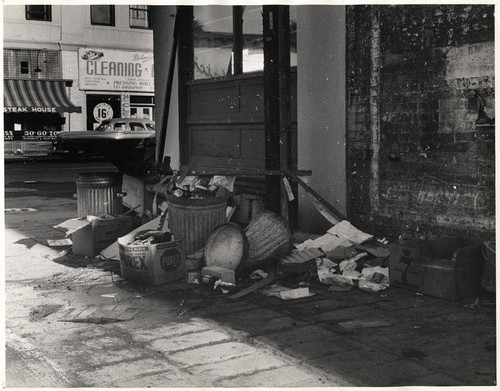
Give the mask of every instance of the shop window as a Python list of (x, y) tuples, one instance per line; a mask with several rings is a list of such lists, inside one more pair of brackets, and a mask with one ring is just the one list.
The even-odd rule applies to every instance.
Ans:
[(26, 20), (47, 21), (51, 21), (51, 5), (25, 5)]
[(259, 71), (263, 71), (262, 6), (202, 6), (193, 8), (193, 27), (194, 69), (193, 75), (194, 79), (203, 79)]
[(114, 5), (91, 5), (91, 24), (94, 25), (115, 26), (115, 12)]
[(150, 29), (150, 18), (149, 9), (147, 5), (129, 5), (129, 10), (130, 28), (137, 28)]
[(29, 63), (26, 61), (21, 61), (20, 64), (20, 70), (21, 74), (28, 74), (29, 72)]
[[(263, 71), (264, 65), (262, 6), (246, 6), (193, 6), (192, 44), (193, 50), (193, 69), (191, 74), (193, 79), (204, 79), (224, 76)], [(291, 66), (296, 66), (297, 62), (296, 38), (297, 34), (297, 6), (290, 6), (290, 56)]]

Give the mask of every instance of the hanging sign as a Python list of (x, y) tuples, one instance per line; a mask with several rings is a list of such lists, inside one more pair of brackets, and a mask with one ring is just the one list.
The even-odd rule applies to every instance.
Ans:
[(80, 48), (78, 51), (79, 69), (79, 85), (81, 90), (129, 91), (146, 92), (154, 92), (154, 64), (152, 52), (125, 51), (101, 49)]

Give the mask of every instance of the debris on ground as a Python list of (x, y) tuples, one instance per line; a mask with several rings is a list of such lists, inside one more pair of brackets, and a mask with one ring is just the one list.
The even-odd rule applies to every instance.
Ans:
[(201, 275), (204, 276), (209, 276), (216, 277), (224, 283), (228, 283), (233, 284), (236, 282), (235, 278), (235, 274), (234, 270), (232, 270), (220, 267), (214, 266), (207, 266), (202, 268)]
[(303, 298), (312, 296), (315, 294), (310, 292), (308, 287), (298, 288), (294, 289), (290, 288), (277, 284), (273, 284), (272, 286), (262, 291), (263, 294), (267, 296), (273, 296), (278, 297), (284, 300), (289, 300)]
[(71, 246), (72, 244), (72, 242), (70, 238), (64, 238), (62, 239), (47, 239), (47, 244), (51, 247), (58, 247)]

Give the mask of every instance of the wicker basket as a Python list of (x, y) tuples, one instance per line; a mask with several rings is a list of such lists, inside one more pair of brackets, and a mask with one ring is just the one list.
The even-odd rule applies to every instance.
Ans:
[(293, 245), (290, 231), (284, 219), (273, 213), (268, 211), (264, 211), (252, 219), (245, 231), (249, 244), (249, 252), (248, 257), (241, 266), (244, 269), (254, 269), (271, 262), (277, 258), (290, 254)]

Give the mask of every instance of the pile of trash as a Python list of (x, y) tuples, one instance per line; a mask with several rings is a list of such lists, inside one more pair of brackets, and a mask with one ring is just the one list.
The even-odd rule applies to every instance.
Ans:
[(328, 230), (326, 234), (315, 239), (310, 239), (300, 244), (297, 244), (291, 254), (279, 260), (278, 270), (281, 275), (299, 275), (309, 274), (309, 278), (317, 278), (323, 284), (331, 286), (330, 290), (335, 291), (349, 290), (353, 287), (357, 287), (362, 290), (372, 292), (378, 292), (386, 289), (389, 285), (389, 275), (388, 258), (390, 253), (386, 246), (387, 240), (378, 240), (371, 235), (364, 233), (353, 226), (347, 221), (343, 220)]

